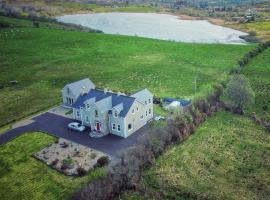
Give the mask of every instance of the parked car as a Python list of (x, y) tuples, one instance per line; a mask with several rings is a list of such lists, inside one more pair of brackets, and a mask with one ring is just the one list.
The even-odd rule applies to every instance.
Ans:
[(156, 121), (165, 120), (165, 117), (161, 116), (157, 116), (153, 119)]
[(81, 124), (77, 122), (72, 122), (68, 124), (68, 127), (69, 129), (77, 131), (82, 132), (87, 128)]

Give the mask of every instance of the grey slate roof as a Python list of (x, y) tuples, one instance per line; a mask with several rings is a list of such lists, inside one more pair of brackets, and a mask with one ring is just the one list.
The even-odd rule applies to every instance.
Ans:
[(84, 90), (87, 93), (92, 89), (96, 88), (95, 87), (94, 83), (88, 78), (86, 78), (81, 80), (65, 85), (67, 86), (64, 87), (68, 87), (71, 90), (74, 95), (79, 96)]
[(106, 102), (109, 98), (107, 97), (111, 97), (111, 109), (114, 107), (119, 108), (118, 104), (122, 104), (122, 109), (120, 113), (119, 112), (119, 116), (124, 117), (125, 117), (133, 103), (134, 103), (135, 99), (136, 98), (128, 96), (122, 95), (117, 95), (116, 93), (108, 92), (104, 93), (104, 91), (102, 90), (92, 89), (88, 94), (82, 95), (81, 95), (73, 105), (73, 108), (77, 108), (77, 109), (81, 107), (85, 107), (85, 106), (84, 102), (87, 100), (95, 97), (95, 101), (97, 104), (104, 103), (103, 101), (105, 100)]
[(137, 98), (135, 99), (137, 100), (145, 105), (145, 101), (147, 101), (148, 104), (148, 99), (153, 97), (153, 95), (149, 90), (145, 88), (145, 89), (139, 91), (131, 95), (131, 97)]

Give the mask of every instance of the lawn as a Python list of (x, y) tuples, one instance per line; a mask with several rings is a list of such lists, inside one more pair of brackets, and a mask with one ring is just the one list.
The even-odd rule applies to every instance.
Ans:
[(259, 116), (264, 118), (270, 121), (270, 49), (267, 49), (267, 50), (252, 60), (250, 64), (244, 68), (242, 72), (250, 81), (253, 89), (255, 93), (255, 103), (249, 110), (249, 112), (256, 112)]
[[(261, 127), (255, 124), (249, 119), (245, 117), (233, 115), (231, 113), (220, 111), (214, 117), (210, 118), (188, 139), (182, 144), (172, 146), (156, 160), (154, 167), (144, 173), (144, 184), (149, 194), (156, 194), (156, 200), (159, 195), (161, 200), (165, 198), (159, 194), (164, 193), (167, 199), (199, 199), (204, 197), (207, 199), (230, 199), (234, 200), (261, 199), (269, 199), (270, 193), (270, 135)], [(122, 199), (144, 199), (146, 198), (138, 193), (127, 193)]]
[(74, 191), (92, 180), (102, 176), (104, 173), (102, 169), (98, 169), (89, 173), (89, 174), (84, 177), (76, 178), (66, 176), (52, 169), (42, 162), (35, 159), (32, 154), (42, 149), (56, 140), (55, 138), (43, 133), (36, 132), (34, 133), (27, 133), (11, 141), (4, 145), (0, 146), (0, 200), (17, 199), (25, 200), (32, 199), (46, 199), (50, 200), (61, 199), (67, 199)]
[[(197, 91), (202, 92), (224, 77), (231, 67), (235, 66), (240, 57), (255, 46), (252, 45), (195, 44), (180, 43), (124, 36), (99, 34), (41, 28), (11, 28), (0, 30), (0, 66), (1, 70), (0, 77), (0, 105), (1, 109), (0, 126), (4, 124), (44, 109), (61, 102), (60, 90), (66, 84), (89, 76), (99, 88), (109, 88), (116, 91), (133, 92), (141, 88), (149, 88), (156, 96), (163, 97), (167, 96), (178, 97), (192, 97), (194, 92), (193, 83), (194, 77), (197, 77)], [(19, 84), (11, 86), (10, 80), (17, 80)], [(20, 25), (20, 21), (12, 22)]]

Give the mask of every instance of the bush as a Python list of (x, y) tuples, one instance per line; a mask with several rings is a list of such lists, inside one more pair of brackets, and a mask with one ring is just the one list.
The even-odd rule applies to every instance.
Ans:
[(254, 102), (254, 99), (255, 95), (247, 78), (243, 75), (238, 75), (238, 74), (232, 76), (224, 92), (224, 102), (226, 106), (234, 112), (239, 114), (243, 114), (245, 109), (252, 103)]
[(52, 161), (50, 165), (52, 166), (56, 166), (59, 161), (59, 159), (56, 159)]
[(110, 160), (109, 160), (108, 156), (103, 156), (98, 159), (96, 164), (95, 167), (102, 167), (108, 164)]
[(78, 167), (77, 170), (78, 176), (82, 176), (86, 175), (87, 171), (82, 167)]

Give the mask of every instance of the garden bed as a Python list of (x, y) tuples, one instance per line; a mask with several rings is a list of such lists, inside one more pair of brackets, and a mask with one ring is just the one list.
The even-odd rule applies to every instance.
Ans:
[(93, 169), (101, 165), (97, 163), (101, 160), (107, 155), (101, 152), (70, 141), (62, 138), (59, 138), (55, 143), (51, 144), (45, 148), (34, 154), (34, 157), (44, 162), (48, 165), (57, 170), (67, 175), (73, 175), (78, 176), (85, 175), (89, 170)]

